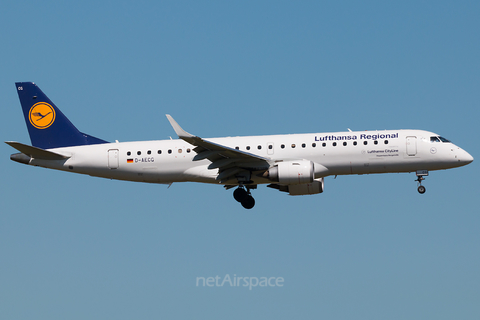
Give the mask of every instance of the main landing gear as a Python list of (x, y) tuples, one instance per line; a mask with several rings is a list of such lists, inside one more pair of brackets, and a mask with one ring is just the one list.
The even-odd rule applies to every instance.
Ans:
[(250, 189), (251, 188), (240, 186), (234, 191), (233, 195), (236, 201), (240, 202), (244, 208), (249, 209), (253, 208), (255, 204), (255, 201), (251, 194)]
[(417, 189), (420, 194), (424, 194), (426, 192), (426, 188), (421, 184), (423, 180), (425, 180), (424, 176), (428, 176), (428, 171), (426, 170), (420, 170), (416, 172), (417, 178), (417, 180), (414, 180), (418, 182), (418, 187)]

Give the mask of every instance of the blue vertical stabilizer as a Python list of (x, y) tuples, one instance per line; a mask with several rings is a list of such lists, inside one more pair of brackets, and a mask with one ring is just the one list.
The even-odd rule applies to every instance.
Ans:
[(32, 145), (39, 148), (46, 149), (73, 146), (107, 143), (108, 142), (80, 132), (43, 92), (41, 91), (39, 87), (32, 82), (17, 82), (16, 86)]

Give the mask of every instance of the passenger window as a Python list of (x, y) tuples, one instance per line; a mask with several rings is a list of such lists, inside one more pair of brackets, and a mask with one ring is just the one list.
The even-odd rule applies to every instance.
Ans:
[(355, 147), (357, 145), (357, 141), (354, 141), (353, 144)]
[(127, 156), (130, 156), (131, 154), (131, 152), (129, 150), (127, 153)]
[(333, 142), (333, 146), (336, 146), (338, 144), (335, 142)]
[(302, 145), (302, 148), (305, 148), (306, 146), (306, 144), (304, 142)]
[(316, 148), (314, 147), (316, 147), (316, 143), (312, 143), (312, 147)]
[(377, 139), (376, 141), (375, 139), (374, 144), (377, 145), (378, 143)]
[(237, 150), (239, 150), (239, 147), (237, 146), (234, 148)]
[(294, 148), (297, 146), (294, 144), (292, 144), (291, 147)]
[(285, 147), (284, 143), (283, 145), (282, 143), (281, 148), (284, 149)]
[(273, 145), (268, 145), (268, 149), (272, 150), (273, 149)]
[(326, 143), (325, 142), (321, 144), (323, 145), (321, 146), (326, 147)]
[(178, 153), (182, 153), (182, 149), (178, 149)]
[(343, 142), (343, 146), (347, 146), (347, 142)]
[(248, 146), (247, 145), (246, 150), (250, 150), (250, 146)]
[(160, 150), (158, 150), (157, 153), (160, 154), (163, 152)]
[(369, 143), (366, 141), (364, 141), (363, 144), (366, 145)]
[(168, 153), (171, 154), (172, 152), (171, 148), (170, 150), (169, 148)]
[(187, 148), (189, 149), (186, 149), (186, 152), (189, 153), (191, 152), (191, 149)]
[(258, 145), (257, 149), (258, 147), (258, 150), (260, 150), (262, 149), (261, 145)]
[(151, 154), (151, 150), (148, 150), (147, 153), (149, 156)]
[(141, 151), (139, 151), (138, 150), (137, 155), (141, 155)]
[(387, 144), (390, 142), (387, 140), (385, 140), (384, 143)]

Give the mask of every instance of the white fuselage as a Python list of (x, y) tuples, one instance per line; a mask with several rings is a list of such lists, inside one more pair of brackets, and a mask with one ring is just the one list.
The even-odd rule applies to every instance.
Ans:
[[(389, 130), (387, 131), (370, 131), (280, 135), (213, 138), (208, 141), (266, 158), (273, 164), (280, 161), (297, 160), (308, 160), (327, 168), (314, 176), (318, 178), (333, 175), (364, 174), (398, 172), (411, 172), (419, 170), (438, 170), (458, 167), (470, 163), (473, 159), (466, 151), (449, 142), (432, 142), (431, 137), (439, 136), (431, 132), (419, 130)], [(207, 159), (194, 161), (195, 147), (181, 139), (169, 140), (111, 143), (50, 149), (48, 150), (71, 157), (65, 160), (49, 160), (31, 159), (29, 164), (38, 166), (113, 179), (165, 184), (188, 181), (220, 184), (217, 179), (218, 169), (207, 169), (211, 162)], [(254, 184), (271, 183), (267, 178), (252, 174)]]

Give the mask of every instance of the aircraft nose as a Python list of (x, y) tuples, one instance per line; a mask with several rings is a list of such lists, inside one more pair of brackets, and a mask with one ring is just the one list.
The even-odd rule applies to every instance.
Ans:
[(469, 153), (462, 149), (458, 150), (460, 151), (457, 156), (459, 161), (460, 162), (466, 165), (467, 164), (472, 163), (474, 159)]

